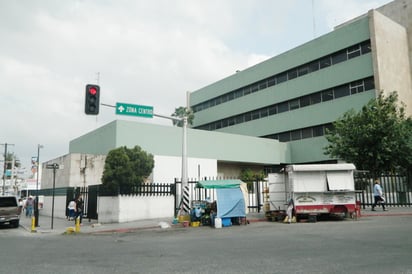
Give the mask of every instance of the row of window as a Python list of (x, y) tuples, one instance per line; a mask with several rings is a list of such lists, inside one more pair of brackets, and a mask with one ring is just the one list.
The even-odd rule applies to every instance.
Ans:
[(193, 111), (197, 112), (235, 99), (281, 83), (307, 74), (325, 68), (370, 52), (371, 50), (370, 40), (368, 40), (363, 42), (318, 59), (267, 78), (259, 81), (252, 84), (227, 93), (209, 100), (196, 105), (192, 107)]
[(196, 127), (198, 129), (213, 131), (214, 130), (239, 124), (273, 115), (284, 112), (289, 111), (308, 106), (340, 98), (346, 96), (348, 96), (365, 91), (374, 89), (374, 77), (369, 77), (332, 88), (324, 90), (301, 97), (275, 104), (251, 111), (233, 116)]
[(273, 134), (264, 136), (260, 136), (263, 138), (274, 139), (281, 141), (279, 142), (286, 142), (304, 139), (309, 138), (317, 137), (325, 135), (327, 129), (331, 129), (333, 128), (333, 124), (331, 123), (327, 123), (329, 124), (319, 125), (317, 126), (304, 128), (291, 131), (283, 132), (277, 134)]

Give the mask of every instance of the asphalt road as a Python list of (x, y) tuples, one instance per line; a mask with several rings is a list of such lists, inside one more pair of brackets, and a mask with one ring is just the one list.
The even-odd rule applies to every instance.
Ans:
[(130, 233), (85, 234), (75, 235), (53, 235), (29, 233), (21, 229), (0, 229), (0, 273), (386, 273), (412, 273), (412, 239), (411, 234), (412, 216), (363, 217), (358, 221), (327, 221), (312, 223), (287, 224), (267, 222), (259, 222), (244, 226), (239, 226), (217, 229), (207, 227), (142, 230)]

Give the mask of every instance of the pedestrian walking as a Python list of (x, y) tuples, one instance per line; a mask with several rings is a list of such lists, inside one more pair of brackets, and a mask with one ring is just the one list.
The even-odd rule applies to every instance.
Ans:
[(26, 217), (30, 217), (31, 219), (33, 212), (34, 201), (32, 196), (29, 196), (26, 202), (25, 207)]
[(374, 198), (374, 203), (372, 206), (372, 211), (375, 211), (375, 207), (379, 204), (382, 206), (383, 210), (383, 211), (387, 211), (385, 207), (385, 199), (383, 193), (382, 187), (381, 187), (379, 179), (376, 179), (375, 182), (373, 190)]

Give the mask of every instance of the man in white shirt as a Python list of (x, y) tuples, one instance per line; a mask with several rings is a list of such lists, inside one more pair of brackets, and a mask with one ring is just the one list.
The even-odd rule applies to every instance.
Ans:
[(376, 179), (373, 191), (374, 195), (374, 203), (372, 206), (372, 211), (376, 211), (375, 210), (374, 208), (378, 205), (376, 204), (381, 204), (384, 212), (385, 210), (386, 212), (385, 205), (385, 200), (383, 196), (383, 193), (382, 188), (378, 179)]

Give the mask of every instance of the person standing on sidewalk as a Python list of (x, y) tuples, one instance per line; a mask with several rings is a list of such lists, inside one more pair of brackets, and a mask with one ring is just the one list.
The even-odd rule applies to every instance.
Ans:
[(70, 221), (75, 219), (76, 205), (76, 201), (75, 203), (74, 199), (70, 201), (67, 208), (68, 208), (68, 220)]
[(80, 194), (76, 200), (76, 215), (75, 222), (77, 218), (80, 218), (79, 223), (80, 221), (80, 225), (82, 223), (83, 211), (84, 206), (84, 202), (82, 197)]
[(386, 212), (385, 205), (385, 200), (383, 197), (383, 193), (382, 188), (380, 185), (379, 179), (376, 179), (375, 182), (373, 190), (374, 198), (374, 203), (372, 206), (372, 211), (375, 211), (375, 206), (376, 208), (377, 204), (381, 204), (384, 212), (385, 210)]

